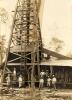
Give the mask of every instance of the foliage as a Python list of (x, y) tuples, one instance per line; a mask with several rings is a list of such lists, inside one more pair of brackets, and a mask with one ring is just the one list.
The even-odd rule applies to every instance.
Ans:
[[(6, 50), (5, 47), (5, 36), (0, 36), (0, 63), (2, 63), (4, 57), (5, 51)], [(1, 23), (5, 24), (7, 22), (8, 18), (8, 14), (6, 10), (7, 9), (1, 8), (0, 9), (0, 25)], [(1, 32), (0, 34), (2, 34)]]
[(55, 47), (53, 49), (58, 52), (61, 50), (64, 43), (63, 41), (58, 39), (59, 38), (53, 37), (49, 44), (50, 44), (51, 47)]
[(5, 45), (5, 36), (0, 36), (0, 63), (2, 63), (4, 55), (6, 50)]
[(8, 15), (7, 12), (4, 8), (0, 8), (0, 21), (4, 23), (6, 23), (8, 19)]

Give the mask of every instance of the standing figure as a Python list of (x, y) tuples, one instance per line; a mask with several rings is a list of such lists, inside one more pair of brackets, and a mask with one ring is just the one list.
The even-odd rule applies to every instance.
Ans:
[(23, 82), (22, 75), (20, 75), (18, 79), (19, 84), (19, 88), (22, 87)]
[(11, 79), (10, 78), (10, 74), (8, 74), (8, 76), (6, 78), (7, 86), (10, 87)]
[(49, 87), (50, 89), (51, 85), (51, 80), (50, 76), (48, 76), (47, 81), (47, 87)]
[(13, 81), (16, 81), (16, 68), (14, 66), (13, 75)]
[(2, 76), (1, 78), (2, 75), (0, 73), (0, 85), (1, 87), (1, 82)]
[(2, 76), (2, 70), (0, 68), (0, 88), (1, 88)]
[(53, 75), (52, 80), (52, 85), (55, 90), (56, 90), (56, 84), (57, 80), (55, 76), (56, 75)]
[(42, 89), (44, 86), (44, 80), (42, 76), (39, 81), (39, 89)]
[(46, 70), (46, 78), (48, 78), (49, 72), (50, 71)]
[(45, 78), (43, 77), (47, 74), (42, 70), (40, 73), (40, 77), (41, 77)]
[(13, 73), (13, 83), (12, 83), (14, 87), (16, 84), (16, 79), (17, 81), (16, 72), (16, 68), (14, 66)]

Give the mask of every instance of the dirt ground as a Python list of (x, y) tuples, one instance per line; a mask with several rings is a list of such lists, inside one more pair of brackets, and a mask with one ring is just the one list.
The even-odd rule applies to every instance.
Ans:
[(72, 90), (59, 90), (53, 91), (55, 90), (49, 90), (45, 89), (40, 92), (41, 94), (41, 99), (44, 100), (72, 100)]
[(11, 89), (9, 90), (5, 90), (1, 91), (0, 96), (0, 100), (72, 100), (72, 90), (66, 90), (68, 89), (62, 90), (63, 89), (59, 90), (55, 90), (57, 91), (53, 90), (45, 89), (41, 90), (37, 89), (34, 90), (30, 89)]

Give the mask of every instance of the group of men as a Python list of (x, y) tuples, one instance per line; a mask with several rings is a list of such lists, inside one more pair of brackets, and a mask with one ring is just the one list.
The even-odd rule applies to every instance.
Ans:
[(53, 75), (49, 75), (48, 70), (45, 72), (42, 70), (40, 73), (40, 78), (39, 85), (39, 89), (42, 89), (43, 88), (45, 83), (47, 84), (45, 85), (49, 88), (51, 88), (51, 87), (55, 89), (56, 91), (56, 84), (57, 80), (54, 74)]
[[(46, 72), (42, 70), (40, 73), (40, 80), (39, 80), (39, 89), (42, 89), (44, 86), (45, 82), (47, 87), (49, 88), (53, 87), (56, 90), (56, 82), (57, 82), (57, 79), (56, 78), (55, 75), (49, 75), (48, 70)], [(14, 70), (13, 70), (13, 84), (15, 84), (15, 82), (17, 81), (19, 86), (19, 88), (22, 87), (23, 84), (23, 78), (21, 74), (18, 76), (18, 78), (17, 78), (16, 68), (14, 68)], [(8, 76), (6, 77), (7, 86), (10, 86), (11, 85), (11, 77), (9, 73)], [(17, 80), (18, 80), (18, 81)]]
[[(15, 84), (17, 80), (17, 77), (16, 68), (14, 68), (13, 73), (13, 84)], [(8, 88), (11, 84), (11, 77), (9, 73), (6, 78), (6, 81)], [(19, 89), (21, 86), (22, 88), (23, 80), (22, 75), (19, 75), (18, 80)]]

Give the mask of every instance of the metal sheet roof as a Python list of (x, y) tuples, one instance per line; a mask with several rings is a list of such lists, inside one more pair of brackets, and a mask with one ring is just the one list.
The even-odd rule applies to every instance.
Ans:
[(72, 67), (72, 60), (54, 60), (50, 61), (52, 60), (46, 60), (48, 61), (43, 61), (39, 64), (42, 65), (46, 65), (59, 66), (68, 66)]

